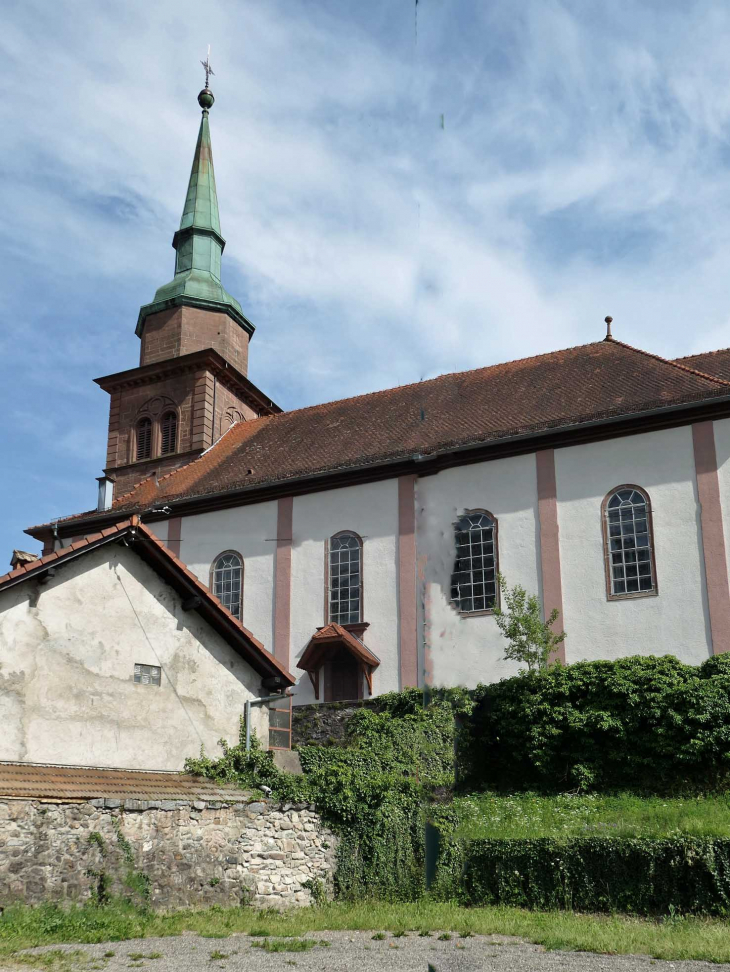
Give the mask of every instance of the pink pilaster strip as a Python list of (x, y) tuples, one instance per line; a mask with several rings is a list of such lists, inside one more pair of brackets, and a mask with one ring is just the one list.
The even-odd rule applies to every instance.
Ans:
[[(540, 551), (543, 597), (543, 610), (546, 619), (555, 608), (560, 612), (552, 630), (558, 634), (564, 631), (563, 603), (556, 487), (555, 458), (554, 449), (540, 451), (536, 453), (536, 465), (538, 504), (538, 512), (540, 531)], [(554, 659), (566, 664), (565, 640), (560, 645)]]
[(693, 424), (692, 429), (697, 489), (701, 513), (701, 530), (713, 654), (719, 654), (730, 650), (730, 594), (718, 473), (713, 422), (706, 421)]
[(291, 565), (293, 514), (293, 496), (278, 499), (277, 520), (277, 540), (275, 566), (274, 650), (274, 654), (277, 660), (289, 668), (290, 640)]
[(182, 517), (174, 517), (168, 520), (168, 533), (166, 546), (174, 556), (180, 558), (181, 543), (182, 521)]
[(398, 583), (400, 682), (401, 689), (418, 686), (417, 638), (415, 509), (415, 475), (407, 475), (399, 478), (398, 483)]

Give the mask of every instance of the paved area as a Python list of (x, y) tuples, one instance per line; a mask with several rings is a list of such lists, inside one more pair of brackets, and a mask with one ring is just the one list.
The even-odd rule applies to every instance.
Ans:
[[(478, 936), (440, 940), (435, 932), (425, 938), (413, 933), (398, 938), (389, 933), (383, 940), (374, 940), (372, 932), (320, 932), (301, 936), (318, 944), (305, 951), (268, 951), (260, 947), (267, 939), (235, 934), (223, 939), (204, 938), (192, 933), (177, 937), (135, 940), (97, 945), (56, 946), (30, 950), (31, 954), (63, 950), (65, 957), (49, 966), (44, 961), (41, 967), (66, 972), (86, 972), (102, 969), (106, 972), (121, 972), (133, 968), (153, 970), (157, 972), (192, 972), (221, 970), (225, 972), (309, 972), (427, 972), (429, 966), (436, 972), (574, 972), (722, 972), (730, 972), (730, 965), (699, 962), (658, 961), (645, 956), (610, 956), (576, 952), (544, 951), (542, 947), (505, 938)], [(268, 939), (270, 946), (295, 939)], [(0, 972), (17, 972), (18, 966), (0, 968)]]

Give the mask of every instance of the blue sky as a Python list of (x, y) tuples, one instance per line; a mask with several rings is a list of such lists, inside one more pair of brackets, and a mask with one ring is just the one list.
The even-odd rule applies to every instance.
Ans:
[(204, 78), (198, 62), (210, 42), (216, 100), (211, 125), (225, 250), (222, 281), (257, 327), (250, 354), (250, 378), (286, 409), (599, 339), (609, 312), (618, 338), (670, 357), (730, 344), (730, 8), (726, 3), (662, 0), (490, 0), (248, 0), (240, 3), (125, 0), (117, 5), (80, 0), (5, 0), (0, 17), (0, 52), (6, 69), (3, 100), (0, 369), (2, 424), (0, 573), (14, 546), (38, 549), (23, 527), (93, 507), (105, 452), (108, 398), (91, 379), (138, 364), (137, 311), (173, 273), (171, 241), (182, 208), (199, 119), (196, 96)]

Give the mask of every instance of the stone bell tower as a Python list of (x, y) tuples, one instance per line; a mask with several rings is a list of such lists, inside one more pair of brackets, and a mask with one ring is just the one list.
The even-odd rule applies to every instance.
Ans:
[(176, 253), (174, 279), (158, 289), (152, 302), (140, 308), (136, 332), (141, 341), (139, 367), (95, 380), (111, 396), (107, 457), (100, 493), (100, 508), (110, 505), (112, 488), (115, 499), (151, 475), (161, 476), (193, 460), (218, 439), (233, 423), (282, 411), (247, 379), (249, 342), (255, 330), (236, 299), (221, 284), (221, 259), (225, 243), (221, 233), (209, 123), (214, 97), (208, 86), (209, 66), (206, 61), (206, 86), (198, 96), (202, 117), (181, 222), (171, 242)]

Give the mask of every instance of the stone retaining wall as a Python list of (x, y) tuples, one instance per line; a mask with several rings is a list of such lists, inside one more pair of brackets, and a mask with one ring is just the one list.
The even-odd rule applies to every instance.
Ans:
[(376, 698), (349, 702), (313, 703), (292, 706), (292, 746), (321, 745), (341, 745), (346, 737), (347, 724), (351, 718), (359, 709), (364, 708), (381, 711), (379, 700)]
[(280, 908), (312, 902), (311, 881), (331, 896), (337, 838), (325, 828), (311, 805), (276, 804), (249, 796), (249, 801), (232, 804), (175, 801), (95, 800), (83, 803), (53, 803), (23, 800), (0, 800), (0, 906), (19, 900), (31, 904), (60, 899), (88, 900), (95, 895), (124, 894), (140, 901), (147, 894), (152, 907), (165, 908), (251, 903), (257, 906)]

